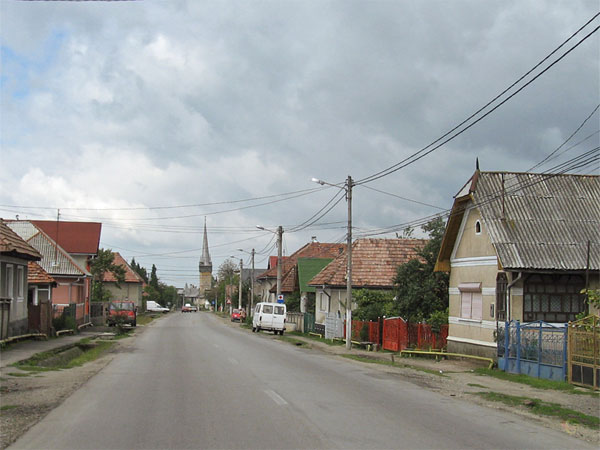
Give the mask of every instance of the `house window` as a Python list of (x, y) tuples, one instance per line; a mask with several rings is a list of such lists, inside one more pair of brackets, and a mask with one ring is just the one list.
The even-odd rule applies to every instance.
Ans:
[(508, 282), (506, 273), (498, 273), (496, 283), (496, 302), (497, 320), (502, 321), (506, 321), (506, 299)]
[(475, 226), (475, 232), (477, 235), (481, 234), (481, 222), (478, 220), (477, 219)]
[(320, 296), (319, 309), (324, 312), (329, 311), (329, 296), (323, 293), (321, 293)]
[(17, 296), (18, 300), (22, 301), (24, 299), (25, 283), (25, 271), (23, 266), (17, 266)]
[(5, 293), (7, 298), (13, 299), (15, 298), (14, 291), (14, 269), (13, 265), (7, 265), (6, 268), (6, 293)]
[(535, 274), (528, 277), (524, 280), (523, 297), (523, 320), (527, 322), (540, 320), (548, 322), (563, 323), (577, 319), (576, 315), (585, 310), (585, 295), (579, 292), (586, 286), (583, 277), (576, 275), (542, 275)]
[(459, 289), (461, 298), (461, 318), (465, 319), (480, 320), (482, 319), (482, 298), (481, 283), (464, 283), (459, 285)]

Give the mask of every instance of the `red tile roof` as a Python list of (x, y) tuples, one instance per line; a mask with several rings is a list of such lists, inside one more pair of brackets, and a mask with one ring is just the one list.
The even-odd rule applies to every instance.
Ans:
[[(125, 268), (125, 283), (144, 283), (143, 279), (133, 270), (122, 256), (117, 252), (113, 252), (114, 258), (113, 264), (121, 266)], [(104, 282), (116, 282), (117, 280), (111, 272), (106, 272), (104, 275)]]
[[(352, 253), (352, 286), (359, 288), (393, 288), (398, 266), (418, 257), (416, 249), (423, 247), (428, 241), (424, 239), (360, 239), (353, 242)], [(346, 276), (347, 254), (340, 255), (311, 280), (308, 284), (314, 286), (325, 286), (345, 287), (347, 282)]]
[(42, 256), (38, 251), (23, 239), (2, 221), (0, 221), (0, 253), (12, 255), (16, 257), (28, 260), (40, 260)]
[(34, 220), (30, 222), (43, 231), (61, 247), (71, 254), (84, 254), (95, 255), (98, 251), (102, 224), (95, 222), (74, 222)]
[[(297, 259), (301, 257), (304, 258), (334, 258), (343, 252), (346, 247), (346, 244), (338, 244), (326, 243), (312, 242), (307, 244), (288, 257), (282, 258), (282, 276), (290, 270), (297, 264)], [(257, 278), (276, 278), (277, 274), (276, 259), (275, 260), (275, 265), (268, 270), (264, 272)]]
[[(288, 257), (284, 258), (282, 262), (282, 279), (281, 288), (283, 293), (290, 293), (296, 291), (298, 286), (297, 264), (298, 258), (334, 258), (341, 254), (346, 249), (346, 244), (340, 243), (335, 244), (329, 243), (312, 242), (307, 244), (297, 251)], [(264, 272), (257, 279), (277, 278), (277, 269), (276, 264), (268, 270)], [(276, 286), (271, 291), (276, 292)]]
[(30, 261), (28, 264), (28, 274), (27, 278), (28, 284), (52, 284), (56, 285), (55, 279), (46, 272), (40, 265), (35, 262)]

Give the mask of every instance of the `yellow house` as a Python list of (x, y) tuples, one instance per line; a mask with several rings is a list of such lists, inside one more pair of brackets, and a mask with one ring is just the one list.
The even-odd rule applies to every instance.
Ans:
[(508, 320), (519, 320), (523, 322), (542, 321), (559, 324), (574, 320), (576, 315), (585, 310), (586, 306), (581, 289), (600, 287), (600, 177), (584, 175), (561, 175), (499, 172), (480, 172), (478, 169), (456, 196), (436, 264), (436, 271), (450, 271), (449, 290), (449, 324), (448, 351), (489, 356), (496, 356), (495, 336), (498, 324)]

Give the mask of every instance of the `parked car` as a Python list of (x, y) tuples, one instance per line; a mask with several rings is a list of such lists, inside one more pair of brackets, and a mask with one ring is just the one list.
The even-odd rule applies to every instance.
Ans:
[(182, 308), (182, 312), (197, 312), (198, 310), (197, 306), (186, 303)]
[(286, 314), (286, 304), (272, 303), (259, 302), (256, 306), (253, 318), (253, 323), (252, 328), (253, 332), (258, 332), (262, 330), (269, 330), (277, 334), (283, 335), (285, 330)]
[(119, 324), (128, 324), (134, 328), (136, 325), (136, 317), (137, 307), (133, 301), (110, 301), (108, 308), (108, 313), (107, 322), (108, 326), (113, 326)]
[(148, 300), (147, 303), (146, 307), (146, 311), (151, 312), (157, 312), (166, 313), (170, 311), (169, 308), (164, 307), (157, 303), (157, 302)]
[(239, 309), (233, 309), (231, 316), (231, 321), (237, 321), (241, 322), (242, 321), (241, 310)]

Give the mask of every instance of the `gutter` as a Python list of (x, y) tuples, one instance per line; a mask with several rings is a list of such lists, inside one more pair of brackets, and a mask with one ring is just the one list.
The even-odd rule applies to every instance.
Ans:
[(511, 290), (514, 285), (520, 280), (522, 279), (522, 272), (518, 272), (518, 276), (512, 281), (508, 284), (507, 289), (507, 296), (505, 300), (506, 302), (505, 307), (506, 305), (506, 318), (509, 323), (511, 320), (511, 310), (509, 309), (511, 305)]

